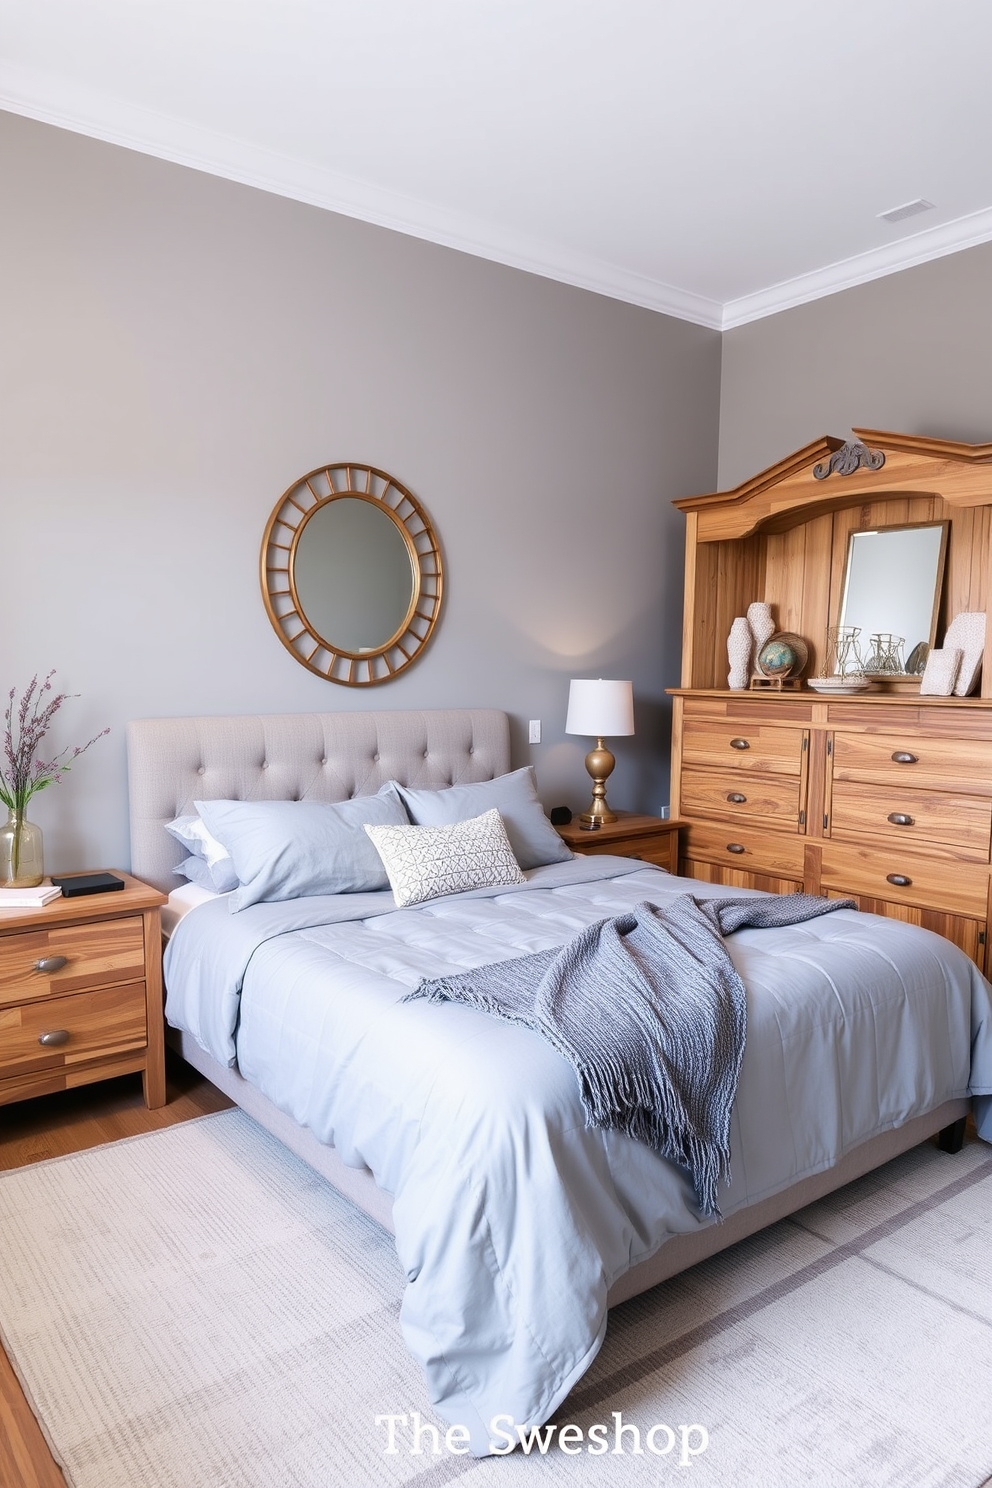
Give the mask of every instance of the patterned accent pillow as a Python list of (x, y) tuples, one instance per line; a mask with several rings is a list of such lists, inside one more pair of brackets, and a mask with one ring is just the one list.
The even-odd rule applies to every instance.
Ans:
[(481, 815), (461, 822), (437, 826), (364, 826), (381, 858), (398, 907), (406, 907), (433, 899), (474, 889), (527, 882), (511, 849), (499, 811), (494, 807)]

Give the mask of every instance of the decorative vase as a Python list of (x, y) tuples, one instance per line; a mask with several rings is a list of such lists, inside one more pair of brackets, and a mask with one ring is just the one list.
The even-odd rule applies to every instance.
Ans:
[(0, 888), (24, 888), (36, 886), (42, 882), (44, 876), (43, 853), (43, 836), (40, 828), (25, 817), (24, 810), (9, 809), (7, 821), (0, 829)]
[(751, 627), (746, 617), (738, 617), (733, 620), (727, 643), (727, 650), (730, 667), (728, 678), (728, 685), (731, 690), (746, 690), (749, 684), (753, 639)]
[(763, 647), (771, 638), (775, 630), (774, 622), (772, 618), (770, 605), (765, 602), (755, 602), (749, 605), (747, 612), (747, 620), (754, 640), (754, 655), (758, 655)]

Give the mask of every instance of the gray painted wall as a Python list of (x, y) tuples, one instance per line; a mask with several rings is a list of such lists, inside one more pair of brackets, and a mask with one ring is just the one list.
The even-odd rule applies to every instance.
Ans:
[[(58, 684), (79, 695), (59, 715), (56, 746), (113, 726), (64, 784), (37, 797), (32, 812), (45, 831), (49, 870), (128, 864), (124, 724), (131, 716), (493, 704), (514, 715), (517, 763), (534, 760), (546, 803), (586, 804), (585, 742), (563, 736), (568, 677), (580, 674), (633, 678), (638, 736), (618, 743), (612, 803), (652, 811), (667, 802), (668, 706), (663, 692), (679, 675), (683, 526), (669, 499), (715, 486), (721, 342), (717, 333), (11, 115), (0, 115), (0, 326), (0, 512), (0, 685), (5, 691), (56, 665)], [(257, 580), (259, 542), (270, 510), (291, 481), (324, 461), (351, 458), (386, 468), (420, 497), (438, 527), (447, 563), (447, 608), (425, 657), (392, 685), (357, 691), (321, 682), (292, 661), (266, 621)], [(525, 720), (542, 718), (545, 743), (528, 749)]]
[(822, 434), (847, 437), (852, 425), (976, 442), (992, 439), (992, 242), (880, 279), (731, 330), (724, 335), (720, 430), (719, 487), (731, 487)]

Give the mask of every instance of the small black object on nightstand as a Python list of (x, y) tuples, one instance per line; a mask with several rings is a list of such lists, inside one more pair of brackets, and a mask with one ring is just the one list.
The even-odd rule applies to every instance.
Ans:
[(52, 876), (51, 883), (61, 888), (63, 897), (70, 898), (90, 894), (124, 889), (124, 880), (111, 873), (99, 873)]
[(572, 811), (566, 806), (556, 806), (551, 809), (550, 814), (550, 821), (555, 826), (568, 825), (572, 820)]

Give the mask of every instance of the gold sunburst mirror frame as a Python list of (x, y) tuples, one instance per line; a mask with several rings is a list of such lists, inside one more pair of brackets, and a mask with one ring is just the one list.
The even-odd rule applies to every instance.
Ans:
[[(261, 549), (260, 574), (264, 605), (277, 635), (298, 662), (325, 679), (346, 686), (377, 685), (398, 676), (418, 658), (430, 638), (440, 614), (443, 586), (443, 565), (437, 535), (422, 505), (406, 487), (386, 472), (368, 465), (346, 462), (317, 467), (293, 483), (277, 503), (266, 526)], [(372, 592), (379, 590), (378, 610), (371, 619), (358, 617)]]

